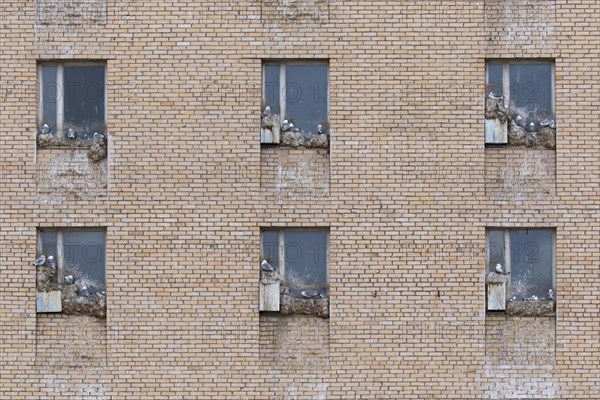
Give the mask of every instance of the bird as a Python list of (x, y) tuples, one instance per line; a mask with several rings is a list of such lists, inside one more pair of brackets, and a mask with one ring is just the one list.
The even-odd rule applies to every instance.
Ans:
[(36, 258), (36, 259), (32, 264), (36, 266), (43, 266), (46, 261), (46, 258), (44, 254), (43, 254)]
[(537, 301), (538, 299), (539, 298), (535, 295), (533, 295), (525, 299), (528, 301)]
[(303, 290), (302, 292), (301, 290), (301, 295), (305, 298), (311, 299), (318, 298), (323, 298), (323, 294), (321, 292), (313, 290)]
[(497, 105), (498, 110), (502, 113), (507, 113), (508, 110), (506, 105), (501, 102), (500, 101)]
[(85, 286), (83, 286), (79, 291), (79, 295), (82, 296), (86, 297), (90, 295), (90, 294), (87, 287)]
[(76, 133), (73, 129), (69, 128), (67, 131), (67, 137), (70, 139), (75, 139), (76, 137)]
[(494, 93), (495, 92), (490, 92), (488, 96), (493, 99), (503, 99), (504, 97), (503, 95)]
[(56, 262), (55, 258), (51, 255), (47, 257), (46, 262), (47, 265), (52, 268), (56, 268), (57, 265)]
[(274, 267), (265, 260), (262, 260), (261, 264), (261, 268), (262, 270), (271, 272), (276, 270)]
[(94, 140), (98, 140), (104, 142), (106, 138), (104, 134), (98, 132), (94, 132), (93, 137)]
[(525, 127), (526, 131), (530, 132), (534, 132), (538, 130), (537, 127), (537, 125), (533, 122), (529, 122), (529, 124)]
[(270, 116), (271, 114), (271, 110), (270, 106), (266, 106), (263, 112), (263, 116)]
[(318, 124), (317, 127), (317, 133), (319, 134), (323, 134), (325, 132), (322, 125), (320, 124)]
[(41, 131), (42, 134), (49, 134), (51, 131), (49, 125), (45, 124), (44, 124)]
[(542, 127), (546, 127), (550, 125), (551, 121), (552, 120), (546, 119), (545, 119), (541, 121), (540, 124)]
[(510, 301), (514, 301), (513, 302), (517, 300), (517, 298), (514, 294), (510, 299)]
[(74, 279), (72, 275), (66, 275), (64, 278), (64, 283), (68, 285), (72, 285), (74, 283)]
[(524, 127), (525, 125), (525, 120), (519, 115), (517, 115), (515, 119), (516, 124), (519, 126)]
[(550, 300), (554, 300), (554, 291), (551, 289), (549, 289), (547, 293), (547, 295)]
[(556, 124), (554, 120), (551, 120), (549, 124), (549, 127), (552, 129), (556, 129)]
[(495, 267), (495, 269), (496, 273), (500, 274), (504, 274), (503, 268), (501, 264), (497, 263)]
[(288, 120), (287, 119), (283, 121), (282, 126), (283, 131), (286, 131), (290, 129), (290, 124)]

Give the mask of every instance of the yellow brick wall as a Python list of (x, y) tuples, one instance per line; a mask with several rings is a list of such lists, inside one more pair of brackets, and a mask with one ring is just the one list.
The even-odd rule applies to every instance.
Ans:
[[(194, 1), (30, 0), (17, 2), (0, 0), (0, 372), (0, 399), (454, 399), (541, 398), (590, 400), (600, 398), (599, 369), (600, 151), (598, 108), (600, 88), (600, 2), (590, 1), (538, 0), (423, 1), (239, 0), (230, 2)], [(264, 378), (270, 369), (260, 354), (264, 338), (258, 310), (258, 276), (260, 227), (329, 227), (331, 311), (328, 323), (328, 360), (312, 372), (278, 369), (280, 379)], [(490, 319), (485, 313), (484, 263), (485, 227), (556, 227), (557, 301), (554, 360), (529, 368), (498, 364), (489, 356), (487, 338)], [(53, 202), (39, 192), (41, 152), (36, 159), (37, 61), (96, 59), (107, 60), (109, 148), (106, 197), (84, 194), (83, 198), (53, 192)], [(107, 227), (107, 310), (105, 363), (82, 367), (59, 362), (45, 364), (37, 351), (46, 331), (35, 308), (35, 273), (30, 264), (36, 252), (36, 228), (41, 227)], [(557, 149), (554, 154), (539, 154), (540, 165), (554, 165), (555, 194), (500, 195), (488, 185), (489, 168), (506, 160), (496, 149), (485, 149), (483, 127), (486, 58), (540, 58), (556, 60)], [(261, 59), (329, 59), (331, 144), (327, 158), (313, 154), (328, 172), (327, 193), (282, 195), (265, 175), (285, 150), (275, 155), (260, 147)], [(537, 326), (545, 332), (553, 325), (542, 321)]]

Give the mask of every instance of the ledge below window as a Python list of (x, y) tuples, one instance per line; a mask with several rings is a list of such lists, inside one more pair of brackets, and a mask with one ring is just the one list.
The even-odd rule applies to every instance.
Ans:
[(507, 301), (505, 314), (509, 316), (528, 316), (532, 317), (547, 316), (555, 316), (555, 302), (552, 300), (539, 300), (535, 301)]

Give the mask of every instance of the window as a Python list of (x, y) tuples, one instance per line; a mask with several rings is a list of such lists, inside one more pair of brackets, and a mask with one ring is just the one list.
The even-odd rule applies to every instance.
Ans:
[(78, 139), (85, 139), (92, 138), (95, 132), (106, 134), (106, 68), (104, 63), (80, 62), (57, 63), (45, 62), (39, 65), (39, 107), (38, 128), (40, 132), (45, 132), (44, 125), (57, 137), (65, 137), (70, 128)]
[(328, 296), (328, 258), (327, 253), (328, 231), (323, 229), (291, 229), (287, 230), (263, 230), (262, 235), (262, 260), (265, 260), (276, 269), (283, 280), (284, 285), (292, 296), (301, 298), (304, 290), (317, 291), (323, 296)]
[[(535, 134), (541, 132), (547, 135), (554, 134), (555, 129), (554, 66), (553, 62), (525, 61), (489, 61), (487, 65), (486, 114), (486, 143), (507, 143), (517, 145), (525, 144), (529, 146), (542, 145), (550, 148), (553, 144), (535, 138), (545, 135)], [(498, 134), (498, 129), (502, 129), (506, 132), (509, 127), (509, 137), (505, 134)], [(495, 128), (491, 127), (496, 124)]]
[(106, 281), (105, 276), (106, 252), (106, 231), (102, 229), (53, 229), (42, 229), (38, 231), (37, 287), (38, 293), (60, 292), (60, 299), (61, 305), (58, 311), (69, 314), (89, 315), (103, 317), (105, 316)]
[[(328, 133), (328, 66), (327, 62), (306, 61), (284, 62), (269, 62), (263, 63), (263, 118), (265, 114), (265, 110), (269, 110), (266, 114), (277, 120), (282, 131), (300, 132), (306, 135)], [(278, 143), (276, 138), (273, 142), (263, 138), (262, 143)]]
[[(551, 229), (536, 229), (487, 229), (486, 234), (486, 255), (488, 283), (496, 276), (502, 277), (505, 282), (505, 288), (507, 305), (520, 302), (536, 302), (553, 301), (555, 297), (554, 273), (555, 269), (555, 231)], [(489, 296), (488, 292), (488, 309), (490, 309)], [(500, 274), (496, 268), (500, 268)]]

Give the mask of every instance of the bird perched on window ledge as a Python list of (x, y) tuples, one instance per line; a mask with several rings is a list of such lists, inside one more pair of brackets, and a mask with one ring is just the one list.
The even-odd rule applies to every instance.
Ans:
[(262, 260), (261, 265), (261, 269), (264, 271), (272, 272), (277, 270), (272, 266), (272, 265), (267, 262), (267, 260)]
[(33, 261), (32, 265), (37, 266), (42, 266), (45, 264), (46, 260), (46, 258), (44, 254), (41, 255)]

